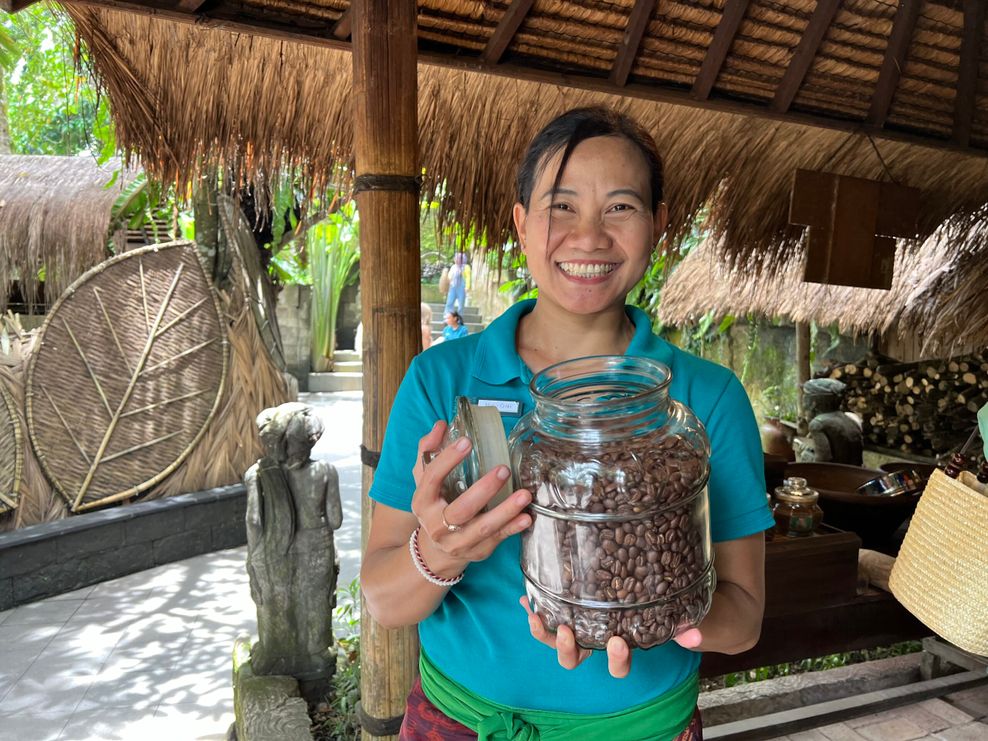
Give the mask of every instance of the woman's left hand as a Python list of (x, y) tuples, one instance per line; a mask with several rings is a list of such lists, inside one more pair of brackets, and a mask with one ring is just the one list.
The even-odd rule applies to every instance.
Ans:
[[(578, 646), (572, 629), (568, 626), (559, 626), (554, 634), (547, 630), (540, 617), (531, 610), (528, 598), (523, 596), (519, 600), (527, 615), (531, 634), (536, 640), (557, 651), (557, 657), (560, 665), (567, 669), (574, 669), (590, 656), (592, 651)], [(612, 636), (608, 641), (606, 647), (609, 673), (616, 678), (626, 677), (631, 670), (631, 652), (626, 642), (618, 636)], [(701, 632), (696, 628), (687, 628), (672, 639), (686, 649), (695, 649), (702, 641)]]

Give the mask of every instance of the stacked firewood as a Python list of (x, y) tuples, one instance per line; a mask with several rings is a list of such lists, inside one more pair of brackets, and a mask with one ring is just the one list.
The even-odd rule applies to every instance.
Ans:
[(866, 444), (928, 456), (943, 455), (963, 444), (976, 426), (976, 413), (988, 400), (988, 348), (980, 354), (965, 355), (945, 360), (930, 360), (902, 363), (877, 355), (869, 355), (857, 364), (837, 364), (818, 375), (838, 379), (847, 385), (843, 409), (861, 416)]

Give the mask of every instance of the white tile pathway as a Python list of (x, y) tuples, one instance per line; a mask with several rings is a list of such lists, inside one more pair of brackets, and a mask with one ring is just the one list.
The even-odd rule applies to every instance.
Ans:
[[(231, 655), (234, 639), (242, 633), (256, 634), (256, 616), (244, 567), (245, 547), (194, 557), (0, 613), (0, 741), (223, 741), (232, 722)], [(327, 426), (314, 454), (336, 465), (340, 478), (345, 522), (335, 539), (341, 563), (340, 586), (347, 584), (358, 575), (360, 547), (360, 477), (361, 393), (304, 394), (302, 400), (314, 406)]]

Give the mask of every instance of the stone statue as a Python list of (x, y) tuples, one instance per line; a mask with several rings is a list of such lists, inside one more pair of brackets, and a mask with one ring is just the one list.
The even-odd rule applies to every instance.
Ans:
[(800, 462), (830, 462), (862, 466), (862, 431), (860, 423), (839, 409), (846, 385), (835, 379), (821, 378), (807, 381), (803, 385), (803, 405), (805, 417), (809, 420), (808, 434), (798, 446), (797, 457)]
[(308, 406), (295, 402), (264, 410), (256, 419), (265, 455), (245, 473), (248, 496), (246, 517), (248, 549), (247, 564), (252, 598), (257, 606), (258, 640), (251, 649), (251, 663), (254, 675), (289, 675), (298, 679), (304, 696), (307, 688), (326, 687), (335, 669), (335, 653), (330, 650), (333, 643), (332, 618), (339, 568), (334, 547), (333, 531), (343, 524), (337, 472), (330, 464), (309, 458), (313, 446), (324, 430), (321, 422)]

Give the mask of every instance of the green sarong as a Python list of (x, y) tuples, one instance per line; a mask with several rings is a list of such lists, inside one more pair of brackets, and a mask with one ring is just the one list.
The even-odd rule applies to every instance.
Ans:
[(671, 741), (687, 727), (695, 710), (699, 689), (698, 676), (694, 673), (679, 685), (654, 700), (618, 712), (590, 715), (564, 712), (532, 710), (507, 706), (492, 702), (470, 691), (443, 674), (422, 651), (420, 655), (420, 670), (422, 690), (428, 699), (444, 714), (478, 733), (478, 741), (597, 741)]

